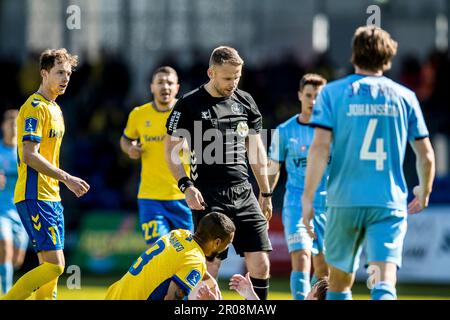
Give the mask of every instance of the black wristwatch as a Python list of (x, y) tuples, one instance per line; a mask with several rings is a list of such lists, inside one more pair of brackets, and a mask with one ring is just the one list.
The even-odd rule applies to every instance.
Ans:
[(273, 193), (274, 192), (264, 193), (261, 192), (261, 196), (264, 198), (272, 197)]

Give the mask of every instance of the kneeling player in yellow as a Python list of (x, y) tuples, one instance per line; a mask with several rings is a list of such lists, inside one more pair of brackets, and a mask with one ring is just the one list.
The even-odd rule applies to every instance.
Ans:
[(187, 230), (177, 229), (162, 237), (140, 256), (123, 277), (108, 288), (106, 299), (141, 300), (180, 300), (189, 295), (190, 291), (202, 280), (207, 280), (211, 277), (206, 271), (206, 260), (213, 261), (216, 256), (225, 250), (233, 240), (235, 229), (234, 223), (226, 215), (213, 212), (203, 217), (200, 221), (194, 234)]

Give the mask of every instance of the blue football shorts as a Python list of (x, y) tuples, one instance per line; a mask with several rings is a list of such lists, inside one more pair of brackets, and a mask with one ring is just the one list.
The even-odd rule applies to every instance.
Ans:
[(175, 229), (184, 229), (193, 231), (192, 213), (185, 200), (162, 200), (142, 199), (138, 199), (139, 215), (142, 232), (144, 238), (147, 244), (152, 244), (160, 237)]
[(327, 251), (325, 258), (328, 264), (345, 272), (349, 273), (353, 273), (359, 268), (359, 261), (363, 242), (366, 248), (367, 262), (391, 262), (396, 264), (398, 268), (401, 268), (403, 243), (406, 234), (407, 226), (407, 211), (384, 208), (366, 207), (336, 208), (328, 208), (327, 219), (327, 224), (325, 230), (325, 244)]
[(316, 239), (312, 239), (307, 232), (305, 227), (302, 222), (302, 210), (301, 206), (287, 206), (282, 208), (282, 220), (284, 228), (284, 232), (289, 252), (301, 250), (310, 250), (313, 255), (325, 252), (324, 240), (324, 236), (326, 221), (327, 220), (325, 208), (315, 208), (315, 215), (312, 224), (317, 237)]
[(16, 206), (24, 227), (30, 239), (35, 252), (45, 251), (60, 250), (64, 249), (64, 220), (63, 211), (64, 209), (61, 202), (56, 202), (36, 200), (25, 200), (15, 204)]

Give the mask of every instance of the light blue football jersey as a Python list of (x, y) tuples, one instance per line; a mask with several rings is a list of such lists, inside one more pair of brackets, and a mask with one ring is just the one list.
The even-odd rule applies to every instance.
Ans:
[(8, 210), (12, 209), (16, 210), (13, 199), (14, 199), (14, 191), (18, 175), (17, 170), (17, 150), (16, 146), (10, 146), (6, 145), (2, 142), (0, 142), (0, 170), (6, 177), (6, 184), (4, 189), (0, 189), (0, 215), (6, 214)]
[[(285, 197), (284, 206), (301, 206), (301, 201), (300, 197), (303, 192), (306, 173), (307, 158), (308, 152), (314, 136), (314, 128), (309, 125), (300, 122), (297, 114), (277, 127), (273, 134), (271, 145), (269, 151), (269, 158), (280, 163), (284, 162), (287, 171), (286, 194), (293, 195), (289, 197)], [(315, 195), (313, 204), (315, 208), (325, 206), (327, 171), (321, 181)]]
[(428, 132), (419, 103), (414, 93), (405, 87), (383, 76), (367, 76), (354, 74), (333, 82), (325, 86), (317, 98), (311, 122), (312, 126), (331, 129), (333, 133), (333, 146), (327, 191), (328, 191), (327, 206), (332, 207), (379, 207), (406, 210), (407, 188), (402, 169), (407, 141), (428, 137)]

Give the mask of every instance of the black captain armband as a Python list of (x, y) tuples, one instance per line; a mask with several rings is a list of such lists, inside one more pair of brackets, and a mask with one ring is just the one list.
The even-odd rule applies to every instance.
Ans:
[(186, 177), (182, 177), (178, 182), (178, 186), (181, 192), (184, 193), (187, 188), (194, 185), (193, 181), (190, 178)]
[(261, 196), (264, 198), (272, 197), (273, 193), (274, 192), (270, 192), (268, 193), (261, 193)]

